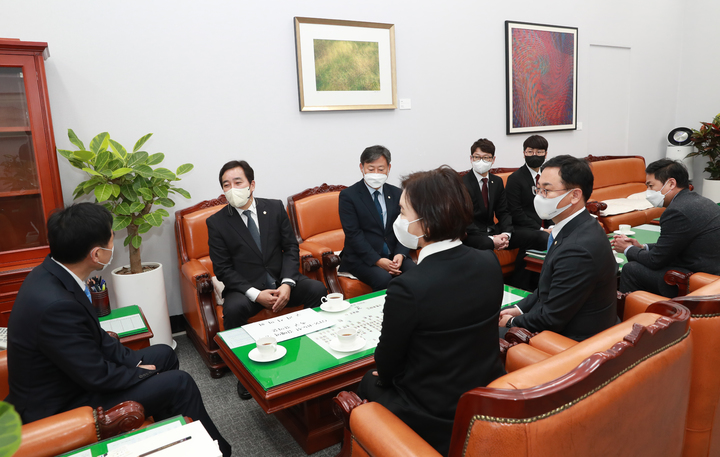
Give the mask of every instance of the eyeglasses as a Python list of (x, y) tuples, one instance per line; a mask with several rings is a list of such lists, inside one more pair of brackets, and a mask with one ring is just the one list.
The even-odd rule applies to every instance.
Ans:
[(532, 155), (541, 156), (545, 156), (546, 154), (546, 150), (532, 149), (529, 148), (524, 151), (525, 156), (534, 156)]
[(539, 195), (543, 197), (543, 198), (547, 198), (548, 191), (549, 192), (557, 192), (571, 190), (573, 189), (544, 189), (533, 186), (531, 187), (533, 195)]
[(481, 161), (481, 160), (486, 163), (490, 163), (493, 161), (494, 157), (492, 156), (482, 156), (484, 157), (476, 156), (471, 156), (472, 161), (475, 162)]

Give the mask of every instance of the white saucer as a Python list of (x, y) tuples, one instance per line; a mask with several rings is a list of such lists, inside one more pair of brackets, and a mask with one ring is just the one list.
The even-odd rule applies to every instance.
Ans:
[(623, 259), (619, 258), (620, 257), (615, 256), (616, 262), (619, 264), (623, 262)]
[(252, 349), (248, 355), (248, 356), (252, 361), (261, 363), (266, 362), (271, 362), (279, 359), (283, 357), (287, 353), (287, 349), (283, 346), (277, 345), (275, 353), (267, 357), (261, 355), (257, 348)]
[(324, 311), (333, 313), (347, 310), (350, 306), (350, 302), (344, 301), (342, 305), (338, 307), (334, 307), (332, 308), (328, 307), (326, 303), (321, 304), (320, 308)]
[(356, 337), (357, 343), (351, 346), (340, 345), (338, 340), (331, 341), (329, 345), (332, 350), (339, 352), (356, 352), (360, 350), (365, 346), (366, 342), (363, 338), (358, 336)]
[(616, 234), (619, 234), (629, 236), (635, 235), (635, 233), (634, 231), (624, 232), (619, 231), (621, 230), (617, 230), (613, 232)]

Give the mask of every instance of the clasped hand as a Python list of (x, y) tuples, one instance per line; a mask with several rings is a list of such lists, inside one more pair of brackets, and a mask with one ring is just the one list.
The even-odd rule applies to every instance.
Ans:
[(275, 313), (279, 312), (285, 307), (289, 300), (291, 288), (288, 284), (284, 284), (276, 289), (266, 289), (260, 292), (256, 300), (256, 302), (267, 309), (271, 309)]
[(390, 274), (395, 276), (401, 273), (400, 269), (404, 258), (403, 254), (398, 254), (393, 257), (393, 260), (388, 259), (384, 258), (380, 258), (376, 263), (376, 265), (382, 268), (390, 273)]
[(613, 250), (619, 253), (624, 253), (625, 249), (630, 246), (635, 246), (641, 248), (643, 247), (636, 239), (630, 238), (625, 235), (620, 234), (616, 234), (610, 242)]
[(500, 311), (499, 322), (499, 327), (505, 327), (508, 320), (521, 314), (520, 310), (516, 306), (512, 306), (507, 308)]
[(509, 244), (509, 239), (507, 235), (507, 234), (502, 233), (504, 234), (493, 235), (492, 237), (494, 245), (494, 249), (497, 250), (501, 250), (507, 248)]

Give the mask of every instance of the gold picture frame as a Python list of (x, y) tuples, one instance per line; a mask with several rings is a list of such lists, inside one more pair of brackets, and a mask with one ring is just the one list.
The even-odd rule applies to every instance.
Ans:
[(300, 111), (323, 111), (389, 109), (397, 109), (397, 98), (394, 24), (312, 18), (294, 17)]

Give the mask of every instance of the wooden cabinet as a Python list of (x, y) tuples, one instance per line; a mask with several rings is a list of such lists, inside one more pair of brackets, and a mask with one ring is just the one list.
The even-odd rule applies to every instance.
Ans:
[(54, 209), (62, 207), (63, 203), (47, 89), (44, 61), (49, 56), (47, 43), (31, 42), (0, 38), (0, 326), (7, 326), (9, 314), (21, 283), (32, 268), (39, 264), (49, 252), (46, 229), (46, 219)]

